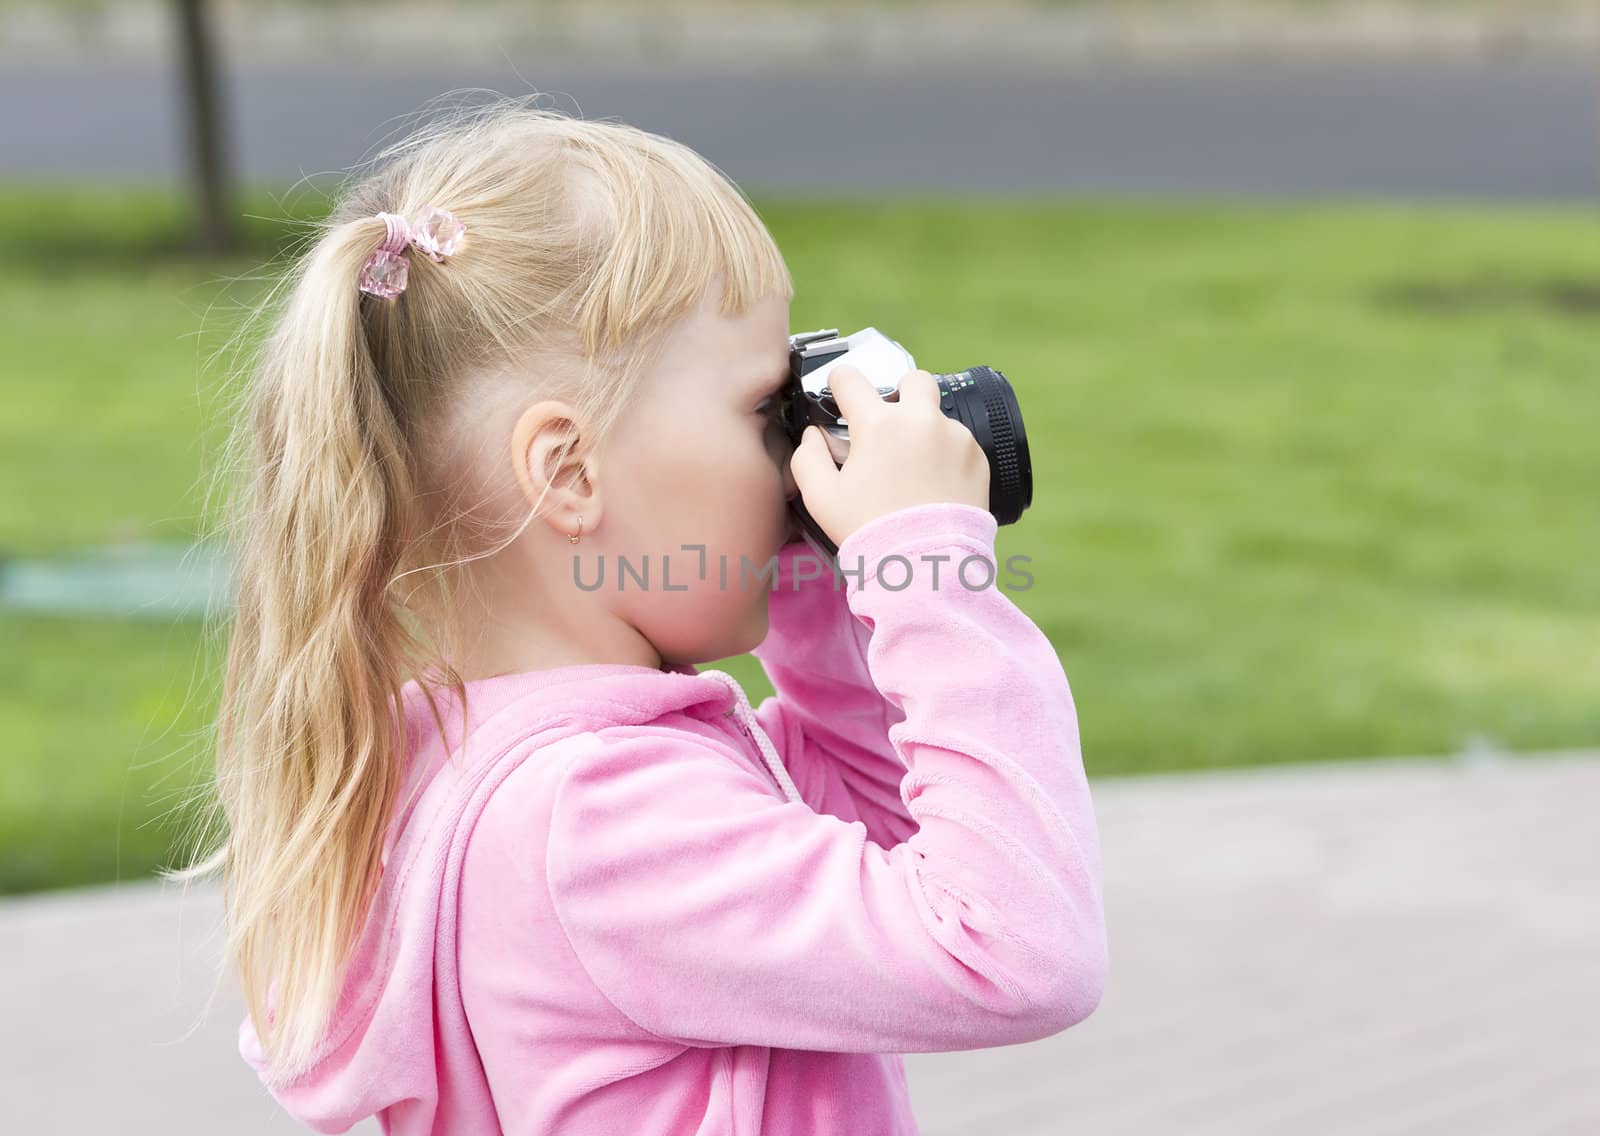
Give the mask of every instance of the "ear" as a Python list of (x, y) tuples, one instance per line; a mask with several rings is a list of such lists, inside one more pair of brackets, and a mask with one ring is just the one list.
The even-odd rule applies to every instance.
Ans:
[(595, 531), (601, 519), (602, 505), (598, 484), (597, 456), (583, 434), (576, 412), (565, 402), (549, 400), (532, 404), (521, 413), (512, 430), (510, 456), (516, 481), (530, 506), (539, 503), (542, 521), (565, 536), (577, 532), (580, 516), (584, 533)]

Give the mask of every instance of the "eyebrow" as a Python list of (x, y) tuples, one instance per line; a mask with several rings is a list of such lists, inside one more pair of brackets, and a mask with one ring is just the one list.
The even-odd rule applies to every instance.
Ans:
[(755, 393), (768, 393), (776, 390), (786, 382), (789, 376), (788, 358), (786, 356), (780, 369), (763, 371), (758, 379), (750, 385), (750, 389)]

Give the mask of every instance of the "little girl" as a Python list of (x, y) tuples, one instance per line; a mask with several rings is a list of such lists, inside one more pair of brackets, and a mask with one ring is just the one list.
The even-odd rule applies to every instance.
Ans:
[[(224, 867), (229, 954), (248, 1004), (240, 1051), (282, 1107), (319, 1132), (341, 1132), (370, 1115), (390, 1134), (691, 1134), (916, 1134), (901, 1054), (1006, 1045), (1046, 1038), (1089, 1016), (1108, 972), (1098, 837), (1069, 685), (1049, 640), (996, 586), (987, 460), (971, 433), (940, 413), (933, 377), (916, 370), (884, 401), (859, 371), (836, 369), (831, 384), (852, 436), (842, 469), (814, 428), (792, 453), (771, 409), (788, 373), (790, 275), (774, 241), (738, 188), (684, 145), (616, 122), (583, 121), (510, 99), (425, 126), (349, 187), (285, 283), (256, 367), (244, 432), (252, 472), (241, 510), (237, 603), (219, 729), (218, 790), (230, 837), (196, 873)], [(753, 709), (733, 677), (695, 664), (754, 651), (778, 693)], [(798, 495), (838, 547), (837, 574), (798, 539), (788, 502)]]

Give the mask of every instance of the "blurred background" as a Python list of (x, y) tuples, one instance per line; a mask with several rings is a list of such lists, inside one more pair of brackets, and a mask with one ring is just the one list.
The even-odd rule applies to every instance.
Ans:
[[(879, 327), (936, 372), (992, 364), (1016, 386), (1033, 450), (1034, 506), (998, 536), (1000, 555), (1028, 555), (1035, 586), (1012, 596), (1055, 643), (1079, 705), (1085, 762), (1103, 808), (1122, 988), (1071, 1042), (909, 1062), (925, 1132), (1046, 1131), (1064, 1114), (1094, 1131), (1600, 1131), (1600, 1033), (1572, 1010), (1600, 1003), (1597, 912), (1600, 698), (1600, 8), (1562, 0), (1108, 0), (674, 3), (217, 0), (0, 0), (0, 202), (9, 218), (0, 292), (0, 742), (0, 945), (6, 1013), (53, 1033), (10, 1062), (24, 1098), (52, 1078), (107, 1077), (136, 1048), (176, 1041), (131, 1009), (122, 1034), (82, 1027), (28, 976), (53, 964), (67, 987), (123, 966), (136, 941), (166, 984), (106, 987), (106, 1000), (171, 1010), (171, 889), (138, 907), (127, 888), (193, 851), (179, 845), (206, 795), (220, 646), (201, 618), (227, 607), (227, 558), (204, 538), (218, 504), (207, 491), (234, 390), (237, 325), (345, 169), (415, 126), (429, 101), (530, 94), (582, 118), (615, 117), (691, 144), (747, 190), (787, 255), (797, 284), (793, 329)], [(255, 1106), (231, 1131), (290, 1131), (228, 1047), (238, 1019), (218, 1010), (200, 1039), (142, 1056), (175, 1095), (147, 1094), (172, 1131), (211, 1130), (196, 1110)], [(1259, 944), (1274, 942), (1286, 976), (1337, 958), (1347, 985), (1329, 984), (1315, 1028), (1248, 1031), (1217, 1069), (1172, 1081), (1198, 1049), (1137, 1065), (1192, 1010), (1191, 1048), (1205, 1023), (1313, 1005), (1301, 986), (1265, 992)], [(1330, 1104), (1306, 1080), (1285, 1096), (1270, 1060), (1315, 1036), (1304, 1069), (1359, 1051), (1372, 1055), (1344, 1084), (1432, 1053), (1431, 1065)], [(1402, 1013), (1377, 1049), (1339, 1015), (1365, 958), (1399, 991), (1432, 973), (1438, 1000)], [(1499, 1034), (1444, 1011), (1512, 973), (1539, 973), (1543, 995), (1502, 991), (1521, 1032)], [(1417, 914), (1402, 935), (1296, 906), (1330, 878), (1391, 916)], [(723, 661), (758, 703), (772, 688), (749, 656)], [(1006, 1076), (1027, 1087), (1000, 1113), (972, 1103)], [(1479, 944), (1475, 971), (1436, 969), (1463, 942)], [(1387, 861), (1335, 876), (1386, 840)], [(1441, 1060), (1439, 1046), (1465, 1035), (1479, 1047)]]

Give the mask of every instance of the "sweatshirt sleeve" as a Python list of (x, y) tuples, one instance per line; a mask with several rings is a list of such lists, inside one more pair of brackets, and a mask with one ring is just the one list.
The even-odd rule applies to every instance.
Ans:
[[(868, 839), (867, 826), (779, 797), (772, 783), (701, 738), (632, 728), (602, 731), (566, 766), (553, 806), (546, 876), (557, 917), (588, 976), (622, 1013), (654, 1036), (689, 1046), (757, 1045), (839, 1052), (929, 1052), (1014, 1044), (1050, 1036), (1089, 1016), (1103, 993), (1108, 961), (1098, 838), (1068, 683), (1049, 640), (997, 586), (966, 588), (949, 570), (970, 557), (968, 580), (993, 577), (995, 520), (987, 511), (959, 504), (905, 508), (864, 525), (839, 548), (842, 570), (862, 559), (865, 575), (846, 577), (849, 610), (870, 629), (865, 661), (876, 686), (902, 717), (888, 731), (906, 771), (898, 790), (916, 830), (891, 848)], [(936, 583), (926, 556), (947, 556)]]
[(907, 839), (917, 826), (900, 799), (900, 785), (907, 768), (889, 738), (890, 727), (902, 721), (905, 714), (877, 689), (867, 664), (868, 626), (852, 612), (847, 602), (847, 582), (802, 541), (782, 549), (769, 599), (769, 632), (754, 652), (776, 692), (754, 710), (758, 723), (769, 737), (801, 795), (814, 810), (864, 822), (870, 839), (889, 848)]

